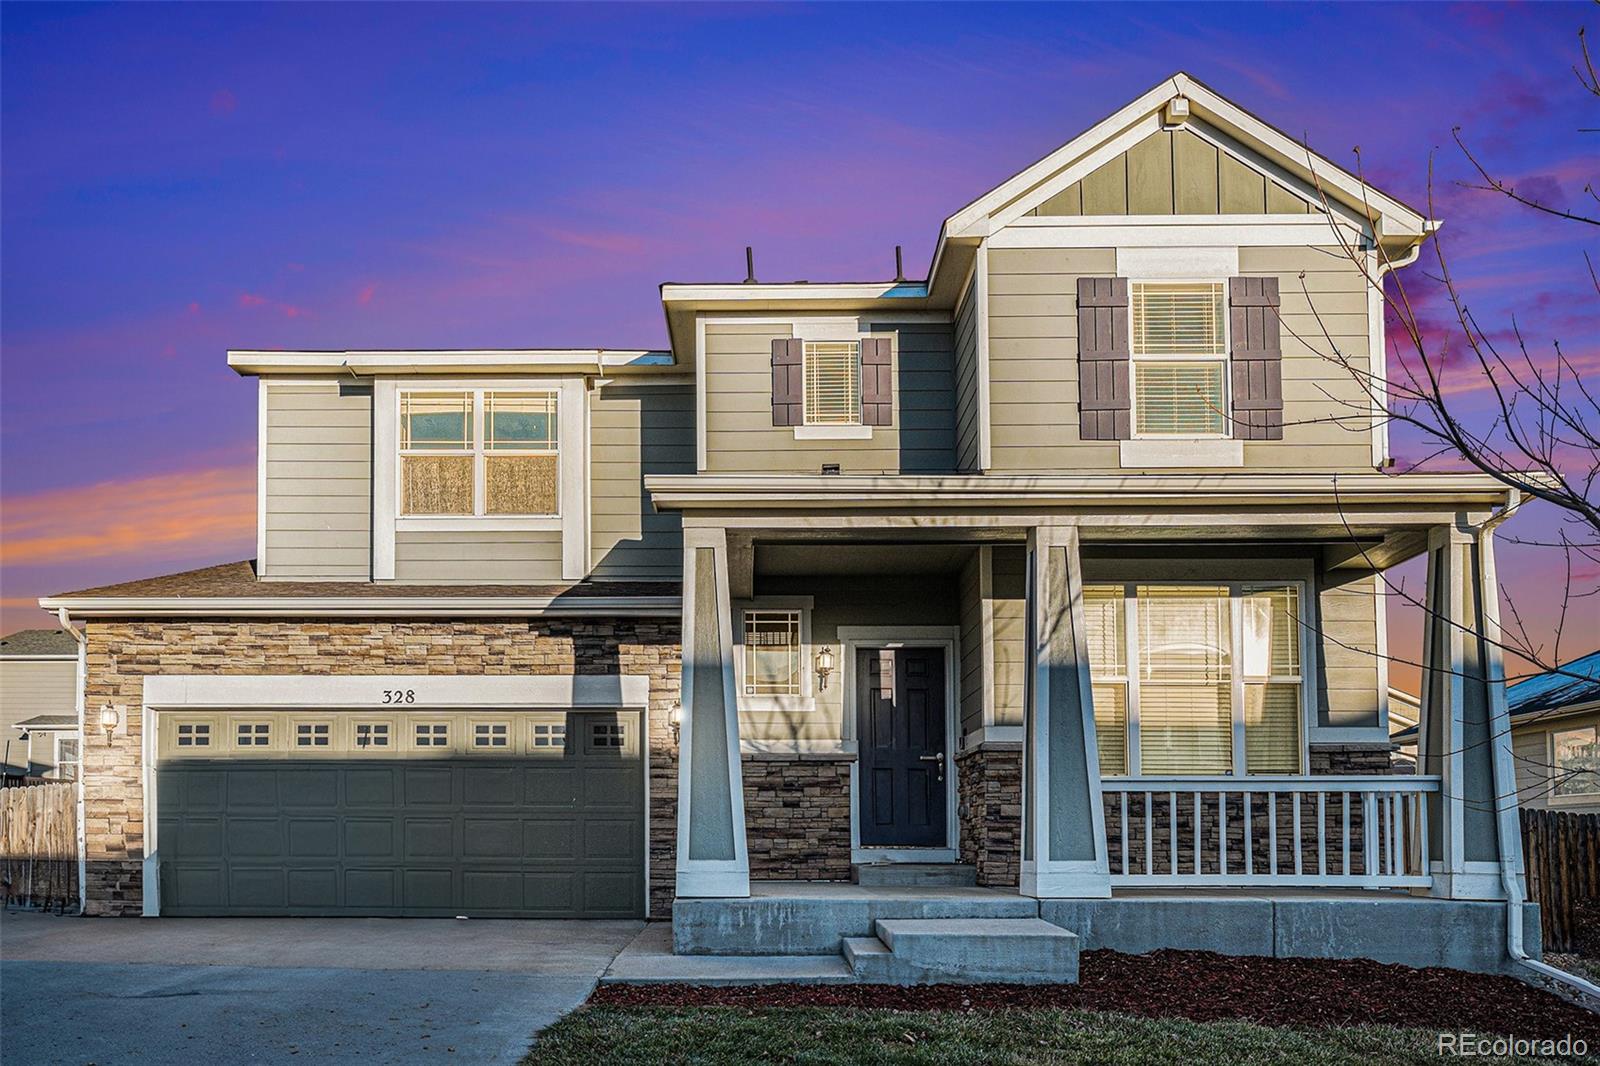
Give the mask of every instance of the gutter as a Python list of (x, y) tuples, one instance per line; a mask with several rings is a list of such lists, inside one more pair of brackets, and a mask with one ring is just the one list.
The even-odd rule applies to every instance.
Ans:
[(85, 812), (85, 761), (88, 749), (85, 727), (86, 693), (86, 657), (87, 641), (86, 634), (72, 625), (68, 610), (64, 607), (56, 609), (56, 617), (60, 628), (73, 637), (77, 645), (74, 697), (79, 751), (79, 758), (75, 787), (76, 826), (75, 831), (78, 865), (78, 900), (80, 917), (86, 913), (87, 893), (86, 881), (87, 871)]

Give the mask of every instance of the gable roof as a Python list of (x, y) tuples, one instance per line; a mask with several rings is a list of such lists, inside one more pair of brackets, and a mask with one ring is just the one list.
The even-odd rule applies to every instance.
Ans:
[(66, 657), (75, 659), (77, 654), (77, 643), (73, 637), (60, 629), (27, 629), (17, 631), (0, 638), (0, 658)]

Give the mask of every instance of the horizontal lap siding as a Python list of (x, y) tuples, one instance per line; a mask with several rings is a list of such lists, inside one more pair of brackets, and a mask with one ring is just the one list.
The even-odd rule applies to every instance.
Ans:
[(997, 545), (992, 551), (992, 581), (994, 637), (993, 642), (994, 715), (996, 725), (1019, 725), (1023, 724), (1027, 657), (1025, 642), (1025, 584), (1026, 552), (1022, 547)]
[(401, 532), (395, 536), (395, 581), (403, 582), (450, 584), (503, 583), (534, 583), (560, 580), (562, 565), (561, 531)]
[(591, 576), (621, 580), (676, 579), (681, 571), (681, 519), (676, 513), (659, 513), (652, 507), (643, 479), (652, 474), (694, 474), (694, 392), (691, 386), (647, 386), (611, 385), (594, 392), (591, 408)]
[(366, 579), (370, 571), (371, 435), (371, 399), (365, 396), (340, 396), (337, 382), (298, 384), (267, 382), (265, 539), (267, 579), (330, 580)]
[(978, 403), (977, 303), (974, 297), (976, 286), (969, 286), (956, 312), (954, 330), (955, 397), (956, 413), (956, 468), (962, 471), (977, 471), (981, 466), (980, 443), (980, 414)]
[(1318, 605), (1322, 668), (1317, 680), (1320, 725), (1343, 727), (1376, 727), (1378, 723), (1378, 643), (1379, 578), (1369, 573), (1335, 571), (1323, 575), (1319, 582)]

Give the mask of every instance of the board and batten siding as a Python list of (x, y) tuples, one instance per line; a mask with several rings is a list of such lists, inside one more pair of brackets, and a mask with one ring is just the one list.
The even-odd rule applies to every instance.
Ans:
[[(990, 253), (989, 354), (992, 467), (995, 472), (1120, 470), (1121, 453), (1118, 441), (1084, 441), (1079, 436), (1076, 285), (1079, 277), (1117, 275), (1115, 249), (991, 249)], [(1239, 275), (1279, 278), (1282, 323), (1284, 439), (1242, 443), (1246, 469), (1371, 470), (1371, 433), (1365, 413), (1369, 402), (1356, 376), (1329, 357), (1337, 352), (1365, 371), (1369, 352), (1366, 280), (1338, 248), (1294, 247), (1240, 247)], [(1351, 416), (1345, 426), (1328, 421), (1330, 413)]]
[(838, 463), (845, 474), (945, 473), (954, 470), (955, 425), (953, 336), (949, 322), (870, 324), (863, 331), (894, 336), (895, 415), (893, 425), (873, 427), (870, 440), (797, 440), (792, 429), (771, 424), (771, 341), (794, 336), (791, 325), (766, 322), (706, 322), (704, 359), (707, 473), (817, 473), (824, 463)]
[(370, 574), (372, 398), (365, 395), (341, 396), (337, 381), (301, 383), (266, 381), (265, 466), (265, 580), (366, 580)]
[(958, 304), (954, 319), (953, 341), (955, 384), (955, 466), (958, 471), (973, 472), (981, 470), (981, 438), (978, 382), (979, 378), (977, 286), (969, 283)]
[(635, 385), (620, 383), (600, 387), (591, 394), (590, 427), (591, 461), (591, 576), (600, 579), (630, 580), (679, 579), (682, 565), (681, 516), (655, 511), (644, 485), (644, 477), (657, 474), (691, 474), (695, 473), (694, 392), (692, 385)]

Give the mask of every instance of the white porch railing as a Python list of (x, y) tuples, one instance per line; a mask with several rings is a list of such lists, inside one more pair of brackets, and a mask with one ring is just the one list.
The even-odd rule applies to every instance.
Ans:
[(1290, 886), (1376, 888), (1429, 886), (1426, 796), (1440, 789), (1440, 778), (1423, 776), (1301, 776), (1293, 777), (1151, 777), (1103, 779), (1102, 788), (1112, 886)]

